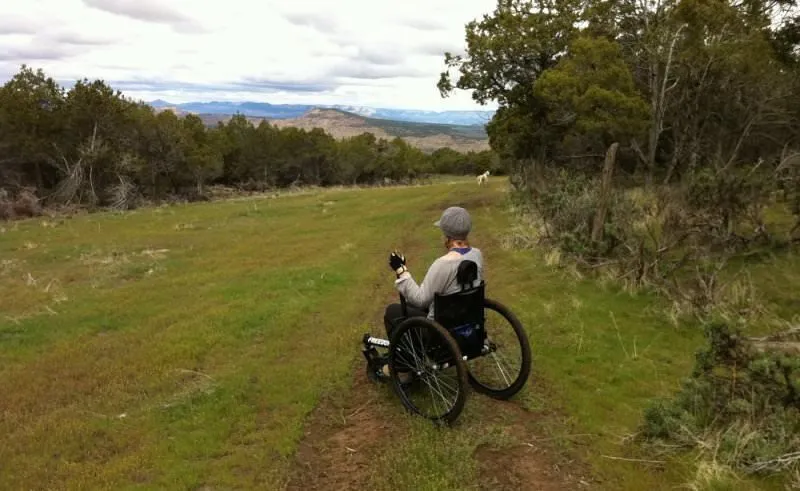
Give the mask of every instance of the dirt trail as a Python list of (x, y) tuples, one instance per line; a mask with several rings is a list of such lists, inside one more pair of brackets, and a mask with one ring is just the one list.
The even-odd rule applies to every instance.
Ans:
[(352, 388), (346, 396), (338, 399), (326, 398), (314, 411), (298, 449), (287, 490), (331, 489), (342, 490), (364, 489), (370, 476), (369, 467), (373, 456), (380, 452), (381, 444), (389, 441), (392, 430), (391, 418), (384, 406), (376, 401), (376, 391), (368, 387), (369, 383), (363, 369), (357, 370)]
[[(380, 401), (392, 389), (384, 383), (375, 388), (375, 383), (368, 380), (365, 369), (365, 361), (360, 353), (360, 335), (353, 339), (353, 349), (358, 353), (350, 389), (344, 394), (328, 394), (316, 407), (307, 421), (304, 436), (299, 445), (286, 490), (353, 490), (366, 488), (370, 476), (370, 465), (385, 443), (400, 434), (395, 415), (389, 406)], [(384, 337), (383, 316), (385, 305), (398, 300), (394, 292), (383, 296), (377, 293), (385, 288), (386, 283), (376, 281), (374, 298), (382, 298), (370, 319), (371, 334)], [(408, 257), (413, 257), (423, 246), (418, 240), (408, 238), (402, 243), (403, 250)]]
[(576, 489), (573, 483), (563, 477), (558, 467), (551, 462), (551, 457), (542, 448), (521, 446), (498, 449), (480, 445), (475, 453), (475, 458), (479, 465), (479, 483), (480, 489), (493, 490), (524, 490), (551, 491), (571, 489)]
[[(403, 423), (398, 421), (396, 411), (389, 406), (383, 392), (390, 393), (391, 389), (384, 385), (376, 387), (366, 377), (363, 367), (359, 363), (350, 392), (341, 397), (324, 399), (312, 414), (303, 439), (300, 444), (290, 476), (287, 490), (358, 490), (366, 488), (374, 471), (373, 464), (388, 442), (404, 438)], [(477, 488), (489, 490), (540, 490), (544, 491), (590, 489), (589, 479), (584, 477), (582, 468), (551, 449), (546, 439), (531, 432), (536, 416), (510, 403), (498, 402), (497, 414), (504, 420), (515, 420), (505, 428), (509, 434), (530, 436), (531, 443), (499, 448), (489, 445), (478, 445), (473, 454), (478, 466)]]
[[(367, 379), (364, 360), (360, 352), (361, 346), (356, 336), (352, 348), (358, 351), (350, 389), (345, 394), (327, 394), (315, 408), (306, 424), (304, 436), (299, 445), (286, 490), (350, 490), (363, 489), (367, 486), (370, 475), (370, 465), (385, 443), (400, 433), (395, 414), (387, 404), (380, 402), (392, 389), (386, 384), (377, 384)], [(383, 304), (373, 313), (370, 334), (383, 337)], [(384, 305), (397, 300), (393, 293), (384, 298)], [(376, 283), (376, 290), (381, 286)]]
[(478, 466), (478, 488), (482, 490), (518, 490), (529, 491), (589, 490), (595, 487), (587, 465), (556, 449), (553, 443), (554, 439), (541, 434), (542, 419), (558, 419), (557, 414), (551, 410), (537, 414), (527, 411), (513, 401), (491, 401), (495, 411), (493, 424), (503, 426), (503, 432), (526, 442), (499, 448), (491, 445), (479, 445), (473, 454)]

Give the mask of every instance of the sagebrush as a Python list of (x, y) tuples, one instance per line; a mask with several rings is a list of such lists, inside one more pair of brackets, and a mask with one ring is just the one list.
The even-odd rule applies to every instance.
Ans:
[(800, 470), (800, 357), (780, 351), (757, 349), (757, 345), (744, 337), (741, 330), (722, 323), (711, 323), (706, 330), (708, 344), (696, 354), (695, 368), (674, 397), (655, 401), (646, 410), (641, 432), (641, 437), (663, 451), (673, 451), (677, 448), (696, 450), (710, 459), (746, 473), (763, 473)]

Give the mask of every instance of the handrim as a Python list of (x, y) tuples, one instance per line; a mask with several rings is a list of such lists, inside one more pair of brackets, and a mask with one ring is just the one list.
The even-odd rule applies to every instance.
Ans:
[[(468, 376), (470, 384), (476, 391), (494, 398), (503, 400), (511, 398), (523, 388), (529, 377), (532, 358), (529, 341), (521, 323), (511, 311), (501, 303), (487, 298), (484, 302), (484, 308), (499, 314), (513, 330), (519, 344), (520, 354), (520, 365), (518, 369), (512, 369), (508, 360), (502, 353), (502, 345), (498, 349), (471, 361)], [(486, 380), (481, 381), (476, 375), (474, 369), (476, 362), (488, 360), (492, 360), (495, 371), (507, 384), (502, 387), (487, 385)], [(487, 327), (487, 342), (492, 342), (491, 327)], [(512, 380), (513, 372), (517, 373)]]
[[(389, 359), (390, 375), (395, 390), (404, 406), (412, 412), (437, 422), (452, 423), (463, 410), (469, 386), (467, 379), (467, 369), (456, 342), (444, 328), (435, 322), (423, 317), (406, 319), (393, 332), (390, 344)], [(436, 413), (431, 414), (424, 406), (412, 398), (417, 395), (430, 397), (430, 405)], [(401, 383), (399, 371), (408, 372), (408, 368), (413, 372), (414, 384)], [(440, 366), (444, 361), (445, 367)]]

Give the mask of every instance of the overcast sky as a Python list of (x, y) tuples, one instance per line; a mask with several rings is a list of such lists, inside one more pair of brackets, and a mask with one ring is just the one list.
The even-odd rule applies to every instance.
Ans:
[(443, 51), (463, 52), (465, 23), (493, 10), (496, 0), (152, 0), (0, 0), (0, 80), (5, 81), (24, 63), (42, 70), (65, 85), (79, 78), (103, 79), (127, 94), (145, 100), (160, 98), (173, 102), (224, 100), (251, 100), (275, 103), (355, 104), (382, 107), (430, 109), (494, 109), (476, 105), (464, 91), (442, 100), (435, 86), (443, 66)]

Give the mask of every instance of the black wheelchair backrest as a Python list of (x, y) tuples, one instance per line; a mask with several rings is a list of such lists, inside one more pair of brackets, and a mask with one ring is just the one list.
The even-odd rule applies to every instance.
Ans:
[(458, 267), (456, 280), (461, 289), (456, 292), (445, 295), (436, 294), (434, 298), (434, 317), (446, 328), (451, 328), (466, 323), (483, 323), (484, 283), (478, 279), (478, 267), (474, 261), (464, 260)]
[(456, 281), (460, 287), (460, 291), (445, 295), (435, 294), (434, 299), (434, 319), (453, 334), (460, 347), (463, 354), (471, 358), (477, 355), (482, 349), (485, 336), (484, 323), (484, 308), (485, 286), (484, 282), (478, 278), (478, 267), (474, 261), (464, 260), (459, 264), (456, 276)]
[(463, 291), (471, 289), (477, 286), (476, 283), (478, 279), (478, 266), (474, 261), (468, 260), (463, 260), (459, 265), (456, 278), (458, 284)]

